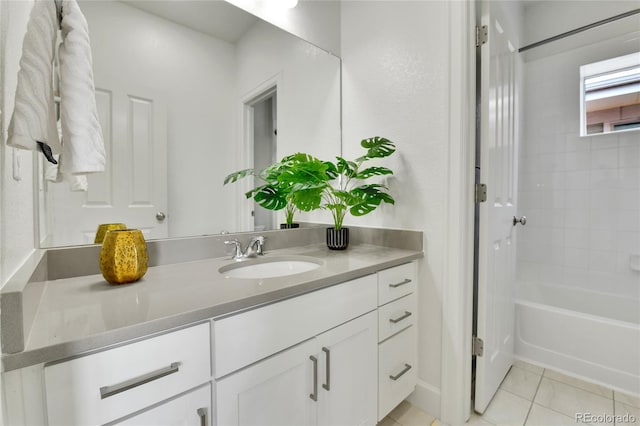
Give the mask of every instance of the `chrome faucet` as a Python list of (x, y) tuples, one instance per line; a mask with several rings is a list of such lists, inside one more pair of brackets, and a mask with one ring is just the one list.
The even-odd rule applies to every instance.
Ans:
[(225, 241), (224, 242), (225, 245), (234, 245), (234, 252), (231, 258), (240, 261), (249, 258), (253, 258), (259, 255), (264, 255), (263, 249), (265, 237), (259, 236), (251, 239), (245, 250), (243, 252), (241, 243), (237, 239)]

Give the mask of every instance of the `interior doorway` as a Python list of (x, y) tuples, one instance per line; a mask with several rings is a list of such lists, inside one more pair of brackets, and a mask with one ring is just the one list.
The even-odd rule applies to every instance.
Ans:
[[(244, 136), (247, 167), (253, 168), (256, 172), (253, 181), (248, 181), (245, 192), (264, 183), (259, 176), (259, 172), (277, 161), (277, 112), (278, 108), (277, 83), (256, 90), (245, 98), (244, 105)], [(248, 215), (248, 230), (257, 231), (262, 231), (275, 229), (277, 224), (277, 215), (275, 211), (265, 209), (253, 201), (246, 211)]]

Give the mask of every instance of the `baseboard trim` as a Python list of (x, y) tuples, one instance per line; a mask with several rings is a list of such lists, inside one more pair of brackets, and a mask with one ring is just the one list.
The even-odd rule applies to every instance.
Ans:
[(438, 418), (441, 416), (441, 398), (440, 389), (433, 386), (419, 379), (414, 392), (406, 399), (412, 404), (424, 411)]

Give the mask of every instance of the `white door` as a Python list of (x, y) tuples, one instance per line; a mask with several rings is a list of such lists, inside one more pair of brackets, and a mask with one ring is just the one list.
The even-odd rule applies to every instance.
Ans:
[(206, 385), (160, 405), (120, 422), (114, 424), (121, 426), (149, 426), (153, 425), (176, 426), (211, 426), (211, 394), (210, 385)]
[(328, 331), (317, 337), (321, 349), (320, 356), (319, 401), (318, 424), (323, 425), (345, 426), (372, 425), (377, 423), (377, 338), (377, 312), (372, 312)]
[(475, 411), (483, 413), (512, 364), (514, 341), (514, 314), (513, 289), (515, 266), (515, 233), (514, 218), (516, 211), (517, 181), (517, 88), (518, 58), (514, 40), (507, 30), (506, 22), (500, 12), (498, 2), (492, 2), (490, 11), (488, 1), (482, 4), (482, 25), (488, 28), (488, 42), (481, 47), (481, 160), (480, 169), (481, 182), (487, 184), (487, 200), (480, 204), (477, 336), (484, 341), (484, 354), (476, 359)]
[(66, 182), (47, 185), (50, 232), (44, 244), (54, 246), (93, 243), (97, 226), (102, 223), (125, 223), (128, 227), (141, 229), (147, 239), (168, 238), (167, 187), (167, 106), (161, 94), (139, 88), (129, 87), (126, 81), (96, 78), (96, 99), (100, 123), (103, 131), (107, 161), (105, 172), (88, 175), (88, 192), (71, 192)]
[(317, 357), (313, 361), (310, 357), (317, 352), (317, 341), (313, 339), (307, 341), (219, 380), (216, 384), (217, 426), (308, 426), (316, 424), (317, 402), (310, 397), (314, 391), (313, 372), (319, 362)]

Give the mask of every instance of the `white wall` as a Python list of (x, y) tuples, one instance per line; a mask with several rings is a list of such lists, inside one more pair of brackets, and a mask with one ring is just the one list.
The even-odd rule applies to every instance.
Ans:
[[(584, 33), (572, 37), (573, 48), (555, 54), (539, 55), (525, 63), (524, 136), (521, 152), (519, 196), (519, 213), (528, 217), (527, 227), (522, 228), (518, 244), (517, 283), (520, 296), (535, 293), (536, 286), (554, 286), (640, 299), (640, 273), (631, 270), (629, 263), (631, 254), (640, 254), (640, 131), (584, 137), (579, 137), (579, 66), (636, 51), (640, 48), (636, 34), (608, 39), (582, 47), (582, 38), (598, 36), (598, 30), (591, 30), (591, 34)], [(539, 37), (531, 29), (548, 33), (565, 31), (564, 25), (556, 21), (557, 7), (567, 16), (582, 16), (584, 6), (588, 16), (596, 14), (600, 19), (615, 14), (618, 2), (562, 2), (548, 10), (549, 5), (541, 4), (539, 9), (529, 7), (526, 11), (528, 38)]]
[[(2, 49), (2, 82), (1, 87), (2, 101), (0, 106), (2, 110), (2, 122), (0, 138), (0, 159), (1, 163), (0, 180), (0, 286), (5, 284), (7, 280), (18, 268), (34, 248), (33, 175), (33, 153), (26, 151), (20, 151), (6, 147), (7, 129), (13, 108), (17, 77), (22, 49), (22, 42), (32, 4), (30, 1), (5, 1), (1, 2), (2, 12), (2, 19), (0, 27), (0, 49)], [(14, 164), (19, 165), (19, 170), (14, 168)], [(14, 179), (14, 172), (19, 180)]]
[(385, 206), (365, 218), (346, 218), (345, 224), (424, 230), (425, 259), (419, 263), (419, 374), (421, 393), (429, 396), (421, 405), (436, 415), (440, 409), (442, 294), (444, 283), (447, 180), (449, 129), (449, 6), (447, 1), (345, 1), (342, 8), (343, 110), (343, 154), (347, 160), (362, 155), (361, 139), (378, 135), (386, 137), (396, 143), (397, 152), (384, 163), (396, 173), (388, 182), (396, 201), (396, 206)]

